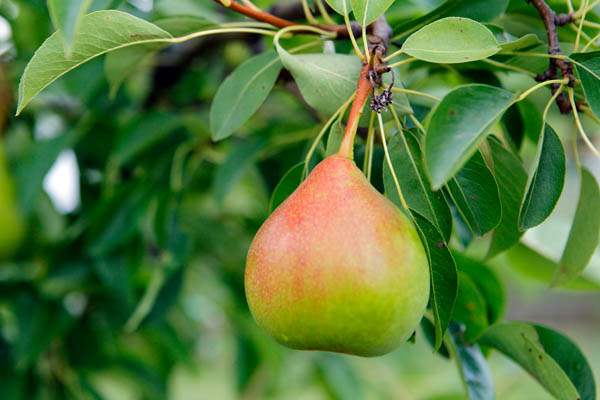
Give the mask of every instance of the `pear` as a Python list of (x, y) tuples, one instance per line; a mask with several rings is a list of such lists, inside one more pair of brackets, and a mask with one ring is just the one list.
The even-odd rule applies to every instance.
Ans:
[(378, 356), (391, 351), (410, 337), (424, 314), (429, 296), (429, 271), (427, 257), (414, 225), (397, 207), (378, 192), (368, 181), (352, 160), (337, 153), (324, 159), (290, 197), (275, 210), (258, 231), (249, 249), (245, 273), (245, 289), (249, 307), (257, 323), (280, 343), (293, 349), (331, 351), (362, 356)]
[(9, 174), (2, 144), (0, 141), (0, 260), (6, 259), (14, 254), (21, 242), (24, 234), (24, 224), (16, 203), (14, 189), (11, 178)]

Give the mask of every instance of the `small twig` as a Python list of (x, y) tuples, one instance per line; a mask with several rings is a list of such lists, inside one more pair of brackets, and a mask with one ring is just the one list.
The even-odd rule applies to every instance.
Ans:
[[(222, 6), (253, 19), (259, 21), (267, 23), (278, 28), (283, 28), (291, 26), (302, 25), (302, 24), (286, 19), (265, 11), (254, 9), (233, 1), (228, 5), (224, 4), (218, 0), (213, 0)], [(348, 31), (345, 25), (316, 24), (312, 26), (335, 33), (337, 38), (348, 38)], [(356, 37), (361, 34), (361, 28), (359, 24), (353, 22), (352, 27), (352, 31)]]
[[(551, 7), (547, 4), (545, 0), (526, 0), (536, 8), (543, 21), (547, 33), (548, 41), (548, 54), (553, 55), (557, 55), (561, 54), (560, 45), (558, 35), (557, 28), (573, 21), (573, 13), (557, 15)], [(568, 86), (573, 86), (575, 82), (572, 64), (565, 59), (552, 57), (549, 61), (549, 68), (543, 73), (536, 77), (537, 82), (543, 82), (557, 79), (557, 70), (559, 70), (563, 78), (568, 78)], [(557, 105), (561, 113), (566, 114), (571, 113), (571, 106), (569, 100), (566, 95), (562, 93), (556, 97)], [(552, 84), (551, 89), (554, 95), (560, 86), (560, 84)]]

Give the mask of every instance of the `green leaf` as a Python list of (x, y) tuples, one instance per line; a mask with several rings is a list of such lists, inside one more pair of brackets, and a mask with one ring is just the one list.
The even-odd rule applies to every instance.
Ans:
[(472, 232), (480, 236), (488, 232), (494, 228), (500, 223), (502, 212), (498, 189), (494, 176), (488, 168), (480, 152), (476, 152), (466, 164), (448, 184), (449, 192), (458, 210), (466, 223)]
[[(442, 234), (445, 240), (449, 240), (452, 229), (452, 218), (449, 207), (441, 191), (433, 192), (428, 178), (425, 173), (420, 146), (416, 138), (409, 132), (401, 132), (390, 140), (389, 147), (391, 161), (399, 181), (402, 192), (409, 207), (435, 225)], [(383, 164), (385, 193), (395, 204), (401, 205), (394, 182), (387, 163)]]
[(394, 0), (350, 0), (354, 16), (361, 26), (366, 26), (373, 22), (387, 10), (394, 2)]
[(162, 112), (147, 112), (141, 117), (137, 118), (130, 124), (124, 128), (118, 137), (111, 155), (112, 159), (119, 165), (128, 163), (141, 153), (167, 137), (176, 129), (182, 126), (182, 120), (178, 115)]
[(492, 324), (500, 320), (503, 316), (506, 303), (506, 295), (504, 287), (494, 272), (487, 266), (460, 253), (452, 251), (452, 254), (458, 268), (458, 270), (469, 276), (485, 300), (487, 307), (487, 315), (489, 323)]
[(270, 212), (272, 212), (292, 194), (301, 183), (304, 170), (304, 162), (302, 162), (297, 164), (287, 171), (275, 188), (271, 197), (270, 204)]
[(316, 365), (323, 378), (323, 383), (331, 394), (333, 399), (363, 399), (363, 388), (360, 380), (355, 370), (349, 360), (340, 355), (327, 353), (319, 353), (316, 359)]
[(600, 189), (594, 176), (586, 169), (582, 168), (579, 200), (570, 233), (555, 276), (555, 284), (563, 284), (572, 280), (586, 267), (598, 246), (600, 238)]
[(487, 259), (517, 244), (523, 232), (519, 229), (519, 209), (525, 190), (527, 182), (527, 175), (525, 170), (517, 156), (507, 149), (494, 137), (490, 137), (488, 143), (493, 164), (494, 175), (498, 186), (502, 212), (500, 223), (496, 228), (493, 233), (488, 252)]
[[(518, 244), (505, 253), (490, 260), (487, 262), (499, 268), (504, 268), (509, 267), (520, 274), (522, 276), (549, 286), (553, 279), (554, 274), (558, 268), (558, 264), (523, 244)], [(580, 275), (574, 278), (574, 279), (559, 286), (561, 288), (575, 291), (592, 292), (600, 291), (600, 283), (592, 280)]]
[(561, 141), (552, 128), (547, 123), (538, 142), (538, 151), (535, 164), (535, 170), (528, 184), (527, 194), (524, 199), (521, 207), (519, 225), (521, 230), (525, 230), (540, 224), (550, 215), (558, 201), (564, 185), (566, 167), (565, 154)]
[(361, 64), (358, 58), (352, 55), (338, 54), (305, 54), (293, 55), (277, 44), (277, 50), (285, 67), (290, 71), (304, 98), (309, 105), (325, 115), (330, 115), (336, 112), (342, 104), (346, 102), (356, 89), (356, 84), (361, 68)]
[(444, 335), (450, 321), (456, 301), (458, 289), (458, 276), (455, 263), (445, 241), (437, 228), (426, 219), (417, 213), (413, 213), (414, 219), (423, 243), (427, 253), (430, 267), (431, 283), (431, 297), (430, 301), (435, 323), (435, 350), (439, 349), (442, 344)]
[(545, 327), (518, 322), (511, 322), (496, 325), (488, 329), (479, 341), (483, 344), (495, 348), (518, 364), (528, 372), (551, 394), (557, 399), (566, 400), (581, 399), (592, 400), (596, 398), (594, 380), (589, 364), (575, 344), (564, 336)]
[(214, 196), (218, 203), (222, 203), (229, 192), (243, 176), (255, 159), (260, 150), (264, 147), (266, 141), (262, 138), (254, 138), (254, 139), (237, 143), (226, 159), (218, 168), (214, 176), (213, 186)]
[(196, 16), (182, 15), (180, 16), (173, 16), (159, 19), (153, 22), (157, 26), (174, 36), (182, 36), (201, 31), (208, 28), (217, 27), (216, 23), (208, 19)]
[(55, 27), (59, 32), (63, 40), (64, 50), (67, 55), (71, 55), (71, 46), (78, 29), (81, 20), (83, 16), (87, 11), (91, 3), (91, 0), (48, 0), (47, 3), (51, 19)]
[(116, 50), (106, 55), (104, 67), (104, 72), (109, 84), (110, 96), (114, 97), (120, 87), (126, 79), (136, 72), (140, 65), (147, 61), (152, 59), (155, 53), (165, 46), (162, 44), (145, 44)]
[(480, 348), (477, 344), (466, 344), (464, 338), (464, 333), (458, 325), (453, 322), (448, 329), (451, 334), (445, 342), (448, 344), (448, 348), (452, 349), (453, 356), (458, 366), (462, 381), (464, 385), (469, 400), (487, 400), (495, 398), (494, 386), (491, 372), (488, 364)]
[(20, 80), (17, 114), (44, 88), (69, 71), (90, 60), (105, 53), (136, 44), (169, 42), (173, 39), (169, 33), (148, 22), (123, 12), (112, 10), (93, 12), (85, 16), (81, 20), (79, 31), (72, 44), (72, 54), (70, 58), (65, 57), (60, 36), (56, 32), (52, 35), (42, 44), (28, 64)]
[(229, 136), (243, 125), (258, 109), (263, 103), (274, 86), (282, 66), (278, 56), (274, 51), (269, 51), (251, 58), (243, 63), (222, 83), (213, 100), (210, 111), (210, 126), (212, 133), (212, 139), (216, 141), (221, 140)]
[(460, 86), (447, 94), (433, 112), (425, 139), (425, 161), (434, 189), (438, 189), (452, 177), (472, 155), (481, 141), (485, 138), (488, 130), (501, 115), (512, 103), (514, 99), (514, 95), (506, 90), (490, 86), (478, 84)]
[(403, 52), (418, 59), (434, 63), (461, 63), (479, 60), (489, 57), (497, 53), (500, 49), (494, 36), (488, 28), (477, 22), (469, 19), (457, 17), (447, 17), (427, 25), (407, 38), (402, 47)]
[(570, 58), (575, 62), (575, 66), (581, 81), (581, 85), (587, 101), (595, 115), (600, 117), (600, 51), (594, 51), (596, 52), (584, 53), (575, 53), (570, 55)]
[(483, 332), (489, 326), (487, 315), (487, 306), (485, 298), (475, 283), (466, 273), (459, 271), (458, 274), (458, 293), (452, 317), (452, 320), (462, 323), (465, 327), (464, 338), (469, 343), (474, 342)]

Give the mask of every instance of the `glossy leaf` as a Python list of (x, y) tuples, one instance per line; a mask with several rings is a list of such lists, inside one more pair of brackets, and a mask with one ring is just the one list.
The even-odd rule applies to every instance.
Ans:
[(458, 210), (466, 223), (472, 232), (480, 236), (490, 231), (500, 223), (502, 211), (497, 185), (493, 175), (487, 166), (480, 152), (476, 152), (466, 164), (448, 184), (449, 192)]
[(210, 111), (210, 126), (213, 140), (218, 141), (230, 136), (234, 131), (238, 129), (255, 113), (265, 100), (272, 89), (276, 81), (282, 66), (278, 56), (274, 51), (269, 51), (249, 59), (242, 64), (230, 75), (222, 83), (213, 100)]
[(56, 29), (59, 31), (62, 38), (66, 54), (71, 55), (71, 46), (78, 29), (81, 19), (88, 9), (91, 3), (91, 0), (47, 0), (48, 8), (50, 16)]
[(495, 398), (494, 386), (491, 372), (488, 364), (478, 344), (469, 344), (464, 341), (464, 332), (458, 324), (452, 323), (449, 329), (450, 335), (446, 341), (453, 350), (453, 355), (459, 368), (460, 375), (466, 391), (469, 400), (488, 400)]
[(457, 296), (458, 288), (458, 276), (455, 263), (445, 241), (441, 235), (438, 229), (425, 218), (416, 213), (413, 213), (414, 219), (427, 253), (430, 267), (431, 283), (431, 297), (430, 301), (434, 317), (435, 325), (435, 350), (439, 349), (442, 344), (443, 338), (453, 313)]
[(504, 13), (508, 6), (509, 0), (448, 0), (427, 14), (421, 17), (413, 19), (405, 23), (393, 27), (393, 31), (395, 35), (393, 39), (395, 41), (418, 28), (437, 19), (450, 16), (467, 18), (482, 22), (489, 22)]
[[(555, 273), (558, 268), (558, 264), (541, 254), (523, 244), (517, 244), (505, 253), (490, 260), (487, 262), (499, 268), (504, 268), (508, 267), (519, 273), (522, 277), (539, 282), (547, 286), (551, 284)], [(595, 281), (580, 275), (570, 281), (560, 285), (560, 289), (566, 289), (574, 291), (591, 292), (595, 292), (600, 291), (600, 282)]]
[(507, 149), (495, 138), (491, 137), (488, 141), (491, 157), (493, 161), (493, 169), (499, 191), (499, 197), (501, 202), (502, 216), (499, 225), (494, 229), (487, 256), (489, 258), (511, 247), (518, 242), (523, 233), (519, 228), (519, 207), (524, 194), (527, 182), (527, 175), (521, 161), (511, 151)]
[(555, 277), (555, 284), (559, 285), (570, 281), (577, 276), (580, 272), (584, 270), (596, 250), (597, 250), (600, 238), (600, 189), (594, 176), (587, 169), (581, 169), (581, 178), (579, 199), (573, 223)]
[(132, 45), (168, 41), (172, 38), (169, 33), (146, 21), (119, 11), (110, 10), (95, 12), (84, 16), (81, 21), (79, 32), (72, 45), (72, 57), (65, 57), (60, 36), (56, 32), (46, 40), (37, 51), (27, 66), (20, 81), (17, 114), (44, 88), (69, 71), (90, 60), (105, 53)]
[(366, 26), (373, 22), (387, 10), (394, 2), (394, 0), (345, 0), (350, 2), (355, 18), (362, 26)]
[(565, 177), (566, 165), (564, 149), (558, 136), (550, 126), (546, 125), (538, 143), (538, 152), (535, 163), (535, 170), (529, 181), (528, 186), (527, 193), (523, 201), (520, 212), (519, 223), (520, 229), (525, 230), (540, 224), (551, 214), (562, 192)]
[(289, 170), (285, 174), (273, 191), (270, 202), (270, 212), (272, 212), (292, 194), (301, 183), (304, 170), (304, 162), (295, 165)]
[(483, 25), (473, 20), (457, 17), (449, 17), (434, 22), (422, 28), (407, 38), (402, 47), (403, 52), (420, 60), (436, 63), (461, 63), (479, 60), (486, 58), (497, 53), (500, 49), (494, 36), (491, 31)]
[[(394, 170), (398, 178), (403, 195), (410, 209), (415, 211), (437, 227), (445, 239), (449, 240), (452, 229), (452, 218), (449, 207), (441, 191), (432, 192), (430, 183), (424, 169), (421, 150), (417, 139), (409, 132), (404, 131), (391, 138), (389, 145), (390, 156)], [(400, 202), (394, 182), (387, 163), (384, 163), (383, 167), (385, 194), (399, 206)]]
[(503, 89), (486, 85), (474, 84), (458, 87), (445, 96), (432, 114), (425, 139), (425, 160), (428, 172), (434, 189), (440, 188), (444, 184), (459, 170), (475, 151), (480, 142), (484, 139), (490, 127), (512, 103), (514, 98), (513, 94)]
[(453, 321), (459, 322), (465, 326), (464, 338), (466, 342), (471, 343), (477, 339), (489, 325), (486, 300), (481, 292), (469, 275), (459, 270), (458, 275), (458, 293), (452, 318)]
[(594, 51), (596, 52), (584, 53), (579, 53), (571, 54), (570, 58), (575, 62), (575, 67), (578, 73), (585, 96), (587, 101), (595, 115), (600, 117), (600, 51)]
[(589, 365), (576, 345), (564, 336), (545, 327), (518, 322), (499, 324), (489, 328), (479, 341), (483, 344), (495, 348), (514, 361), (529, 373), (551, 394), (558, 399), (570, 400), (577, 399), (592, 400), (596, 398), (594, 379)]
[(283, 64), (291, 73), (300, 90), (302, 95), (309, 105), (326, 115), (332, 115), (352, 94), (356, 88), (356, 82), (360, 72), (361, 64), (358, 58), (352, 55), (340, 54), (306, 54), (292, 55), (279, 45), (277, 50)]
[(263, 148), (265, 141), (261, 138), (256, 138), (251, 140), (237, 143), (233, 151), (230, 152), (227, 158), (218, 168), (214, 176), (213, 186), (213, 190), (216, 201), (221, 204), (224, 201), (226, 196), (235, 185), (241, 179), (248, 168), (254, 161), (259, 151)]
[(487, 317), (490, 325), (500, 320), (503, 316), (506, 303), (506, 294), (503, 286), (499, 279), (493, 271), (485, 265), (458, 252), (451, 252), (456, 263), (458, 270), (469, 276), (485, 300), (487, 308)]

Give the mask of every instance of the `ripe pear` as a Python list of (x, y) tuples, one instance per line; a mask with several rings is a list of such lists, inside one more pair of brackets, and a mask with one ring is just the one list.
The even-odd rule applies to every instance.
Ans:
[(276, 209), (260, 228), (249, 249), (245, 273), (245, 287), (248, 304), (256, 322), (280, 343), (295, 349), (329, 351), (365, 356), (378, 356), (391, 351), (411, 335), (424, 314), (429, 296), (429, 271), (427, 257), (414, 225), (400, 210), (373, 187), (351, 159), (335, 154), (320, 162), (293, 194)]
[(14, 188), (8, 170), (2, 144), (0, 141), (0, 260), (6, 259), (13, 255), (20, 244), (24, 234), (24, 224), (16, 203)]

